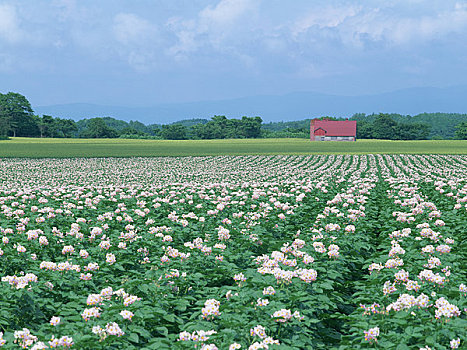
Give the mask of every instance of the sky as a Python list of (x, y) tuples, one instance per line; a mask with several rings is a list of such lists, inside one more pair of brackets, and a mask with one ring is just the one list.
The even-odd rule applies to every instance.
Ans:
[(0, 92), (14, 91), (25, 95), (34, 106), (68, 103), (90, 103), (126, 106), (150, 106), (163, 103), (216, 100), (259, 95), (280, 95), (298, 91), (311, 91), (341, 95), (371, 94), (412, 87), (446, 87), (467, 84), (467, 1), (435, 0), (364, 0), (358, 1), (336, 0), (18, 0), (0, 0)]

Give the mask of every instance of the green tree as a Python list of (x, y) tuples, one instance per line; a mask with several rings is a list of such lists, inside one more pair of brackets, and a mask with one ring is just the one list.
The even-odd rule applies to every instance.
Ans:
[(130, 135), (143, 136), (148, 135), (147, 133), (136, 129), (132, 127), (126, 127), (120, 131), (121, 135)]
[(58, 133), (59, 133), (57, 137), (61, 137), (70, 138), (74, 136), (74, 135), (78, 130), (76, 123), (72, 120), (71, 119), (67, 119), (55, 118), (55, 126)]
[(90, 119), (86, 129), (83, 130), (80, 135), (83, 138), (117, 138), (120, 134), (114, 129), (109, 127), (102, 118), (94, 118)]
[(38, 126), (40, 132), (40, 136), (41, 138), (46, 137), (54, 137), (55, 121), (53, 117), (48, 115), (44, 115), (41, 117), (35, 116), (36, 123)]
[(218, 118), (214, 117), (212, 120), (205, 124), (198, 124), (193, 127), (193, 131), (197, 138), (202, 139), (220, 139), (225, 138), (224, 135), (226, 123), (222, 118)]
[(364, 113), (356, 113), (349, 119), (358, 121), (362, 120), (365, 120), (366, 118), (366, 114)]
[[(6, 113), (4, 106), (0, 103), (0, 137), (3, 138), (7, 138), (7, 137), (12, 129), (11, 120), (11, 116)], [(0, 95), (0, 102), (1, 100), (1, 93)]]
[(430, 132), (430, 126), (426, 124), (420, 123), (411, 124), (399, 123), (395, 134), (396, 138), (402, 140), (420, 140), (427, 139)]
[(380, 113), (376, 118), (373, 124), (374, 137), (378, 139), (387, 139), (385, 140), (395, 139), (398, 124), (387, 114)]
[(162, 127), (160, 135), (161, 135), (163, 139), (174, 140), (180, 140), (187, 139), (187, 129), (185, 126), (178, 124), (171, 124), (167, 125), (162, 125)]
[(208, 122), (204, 124), (200, 123), (193, 126), (191, 130), (190, 130), (194, 137), (201, 139), (215, 139), (238, 138), (257, 138), (261, 136), (262, 119), (258, 117), (253, 118), (244, 116), (242, 119), (229, 119), (225, 116), (216, 115)]
[(321, 120), (325, 120), (338, 121), (339, 119), (335, 117), (325, 116), (321, 117), (318, 117), (313, 119)]
[(209, 134), (209, 138), (212, 139), (224, 139), (227, 132), (228, 118), (227, 120), (226, 116), (215, 115), (210, 122), (205, 125), (208, 126), (207, 132), (208, 130)]
[(358, 121), (357, 122), (357, 139), (370, 139), (374, 138), (374, 132), (373, 123), (370, 123), (364, 120), (360, 120)]
[(456, 130), (455, 135), (457, 139), (466, 140), (467, 140), (467, 122), (462, 122), (462, 123), (456, 126)]
[(29, 102), (24, 96), (18, 93), (9, 92), (6, 94), (0, 94), (0, 105), (2, 106), (3, 112), (8, 117), (4, 118), (4, 123), (9, 130), (9, 134), (13, 136), (37, 136), (39, 133), (39, 129), (35, 119), (33, 117), (33, 111)]
[(261, 131), (262, 119), (259, 117), (255, 117), (253, 118), (244, 116), (241, 120), (240, 126), (241, 128), (240, 133), (243, 137), (248, 138), (257, 138), (261, 136)]
[(148, 134), (151, 132), (151, 129), (149, 128), (144, 124), (138, 121), (131, 121), (128, 123), (128, 127), (132, 129), (142, 133), (141, 135)]

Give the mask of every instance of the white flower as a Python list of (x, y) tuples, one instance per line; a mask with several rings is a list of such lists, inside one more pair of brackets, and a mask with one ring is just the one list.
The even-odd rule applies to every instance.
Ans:
[(50, 324), (53, 326), (58, 326), (56, 325), (60, 324), (61, 320), (60, 317), (53, 316), (50, 321)]

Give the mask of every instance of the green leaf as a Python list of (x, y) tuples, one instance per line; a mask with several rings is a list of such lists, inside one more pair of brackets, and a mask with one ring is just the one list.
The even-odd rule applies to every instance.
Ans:
[(163, 317), (166, 321), (171, 322), (171, 323), (175, 321), (175, 318), (173, 314), (165, 314), (167, 315), (163, 315)]
[(311, 319), (307, 319), (306, 322), (308, 323), (317, 324), (315, 323), (319, 323), (322, 321), (318, 319), (309, 318)]
[(156, 327), (156, 331), (164, 335), (164, 336), (168, 336), (168, 330), (167, 328), (162, 326), (163, 327)]
[(433, 337), (434, 336), (429, 336), (425, 339), (426, 343), (426, 344), (430, 345), (434, 345), (435, 341)]
[(320, 284), (320, 287), (327, 290), (332, 290), (334, 289), (331, 283), (329, 282), (324, 282)]
[(130, 336), (129, 334), (128, 340), (135, 343), (139, 343), (139, 338), (138, 334), (134, 333), (130, 333)]

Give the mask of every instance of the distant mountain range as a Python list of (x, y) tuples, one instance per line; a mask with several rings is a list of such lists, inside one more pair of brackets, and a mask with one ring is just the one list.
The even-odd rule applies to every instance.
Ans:
[(82, 103), (42, 106), (33, 107), (36, 114), (47, 114), (55, 117), (68, 118), (79, 120), (84, 118), (101, 117), (107, 116), (127, 121), (136, 120), (146, 124), (163, 124), (185, 119), (198, 118), (210, 119), (213, 115), (224, 115), (230, 118), (237, 118), (243, 116), (261, 116), (264, 122), (289, 121), (322, 116), (349, 117), (356, 113), (396, 113), (413, 115), (425, 112), (440, 112), (467, 113), (467, 86), (458, 86), (447, 88), (409, 88), (390, 92), (371, 95), (351, 96), (344, 96), (325, 94), (313, 92), (296, 92), (278, 96), (268, 95), (247, 97), (227, 100), (161, 104), (153, 106), (141, 107), (108, 106)]

